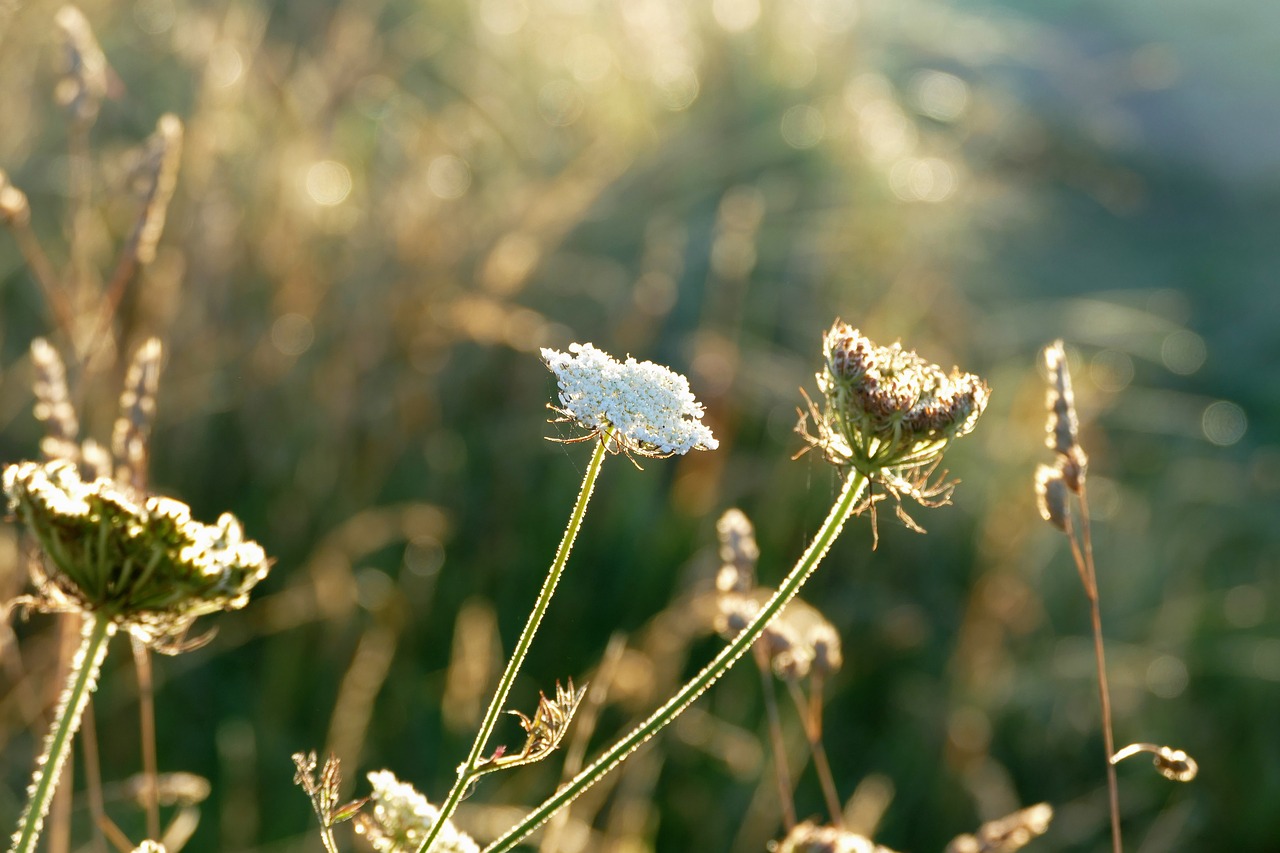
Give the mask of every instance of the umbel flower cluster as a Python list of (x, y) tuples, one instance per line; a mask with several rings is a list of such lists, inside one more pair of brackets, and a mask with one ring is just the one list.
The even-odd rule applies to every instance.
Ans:
[[(439, 817), (439, 810), (409, 784), (400, 781), (390, 771), (374, 771), (367, 775), (373, 789), (370, 798), (373, 806), (372, 814), (361, 813), (357, 818), (357, 832), (367, 837), (375, 850), (381, 853), (414, 853)], [(447, 819), (431, 846), (431, 853), (479, 853), (480, 848), (469, 836), (455, 828)]]
[(140, 497), (129, 488), (105, 477), (84, 483), (72, 462), (56, 460), (44, 463), (27, 462), (6, 466), (2, 481), (10, 506), (41, 544), (48, 560), (36, 562), (34, 572), (40, 598), (33, 603), (41, 609), (87, 611), (109, 618), (147, 643), (163, 645), (178, 640), (199, 615), (244, 607), (252, 587), (267, 575), (270, 563), (260, 545), (244, 538), (237, 518), (224, 513), (213, 526), (194, 521), (186, 504), (160, 496)]
[(970, 432), (987, 405), (990, 389), (980, 377), (954, 369), (948, 373), (897, 343), (887, 347), (878, 346), (846, 323), (837, 320), (824, 337), (824, 365), (817, 377), (826, 405), (820, 413), (813, 406), (809, 414), (815, 418), (817, 435), (806, 435), (811, 445), (820, 448), (833, 464), (853, 467), (869, 475), (923, 467), (935, 462), (951, 441)]
[(540, 351), (545, 364), (556, 375), (560, 407), (552, 409), (589, 431), (583, 440), (599, 437), (617, 451), (658, 458), (700, 450), (713, 450), (719, 445), (708, 426), (702, 423), (703, 409), (693, 395), (686, 378), (664, 366), (631, 358), (621, 362), (589, 343), (572, 343), (568, 353), (545, 348)]

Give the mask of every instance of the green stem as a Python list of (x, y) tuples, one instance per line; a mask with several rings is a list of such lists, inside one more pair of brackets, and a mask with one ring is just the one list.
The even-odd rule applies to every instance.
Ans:
[(646, 720), (617, 742), (591, 764), (486, 849), (483, 853), (506, 853), (545, 821), (618, 765), (626, 757), (674, 719), (719, 678), (747, 651), (771, 621), (795, 595), (822, 560), (855, 507), (867, 484), (866, 476), (852, 468), (834, 505), (808, 548), (771, 598), (766, 602), (750, 624), (701, 671)]
[(34, 851), (66, 758), (90, 696), (96, 686), (97, 677), (106, 653), (109, 638), (114, 632), (114, 625), (109, 617), (86, 613), (82, 642), (73, 660), (67, 684), (58, 705), (53, 726), (45, 742), (44, 751), (37, 762), (29, 792), (29, 797), (15, 833), (10, 853), (30, 853)]
[(470, 784), (479, 773), (477, 769), (489, 738), (502, 711), (511, 688), (554, 592), (570, 553), (583, 519), (608, 447), (607, 434), (598, 442), (587, 468), (574, 509), (542, 588), (509, 660), (482, 721), (478, 733), (465, 762), (458, 768), (458, 777), (440, 810), (439, 815), (417, 849), (417, 853), (427, 851), (458, 805)]

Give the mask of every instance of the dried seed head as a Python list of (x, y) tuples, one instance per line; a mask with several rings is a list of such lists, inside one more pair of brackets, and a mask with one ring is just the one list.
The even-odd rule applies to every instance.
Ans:
[(694, 397), (684, 376), (653, 362), (637, 362), (633, 357), (621, 362), (590, 344), (573, 343), (567, 353), (545, 348), (541, 350), (543, 361), (557, 377), (560, 406), (553, 409), (588, 432), (587, 438), (598, 438), (612, 445), (615, 452), (658, 458), (700, 450), (713, 450), (719, 445), (708, 426), (702, 423), (703, 407)]
[(64, 365), (56, 349), (43, 338), (35, 338), (31, 345), (31, 355), (34, 371), (33, 390), (35, 398), (34, 415), (45, 427), (45, 436), (41, 441), (41, 450), (46, 459), (63, 459), (75, 462), (80, 454), (77, 442), (79, 424), (76, 412), (69, 396)]
[(1053, 808), (1044, 802), (1018, 811), (999, 819), (983, 824), (976, 833), (958, 836), (948, 844), (945, 853), (1013, 853), (1046, 832), (1053, 817)]
[(148, 839), (143, 841), (134, 849), (133, 853), (167, 853), (166, 847), (162, 843)]
[(901, 480), (902, 472), (935, 464), (951, 441), (972, 431), (989, 400), (989, 388), (981, 378), (955, 369), (949, 374), (896, 343), (888, 347), (879, 347), (848, 324), (837, 321), (824, 337), (824, 367), (816, 378), (826, 401), (822, 413), (811, 407), (817, 433), (810, 435), (805, 424), (809, 415), (802, 413), (801, 431), (811, 445), (820, 448), (828, 459), (839, 466), (850, 465), (876, 477), (887, 471)]
[(806, 821), (795, 826), (777, 848), (777, 853), (895, 853), (888, 848), (876, 844), (864, 836), (832, 826), (820, 826), (810, 821)]
[(755, 539), (753, 525), (742, 511), (735, 508), (726, 511), (715, 524), (719, 541), (719, 555), (723, 564), (717, 576), (717, 589), (722, 592), (732, 591), (745, 592), (754, 585), (755, 568), (759, 558), (759, 549)]
[(2, 482), (11, 507), (41, 544), (48, 559), (35, 567), (40, 606), (55, 610), (78, 609), (106, 615), (138, 637), (164, 651), (172, 648), (199, 615), (243, 607), (253, 586), (267, 575), (270, 564), (259, 544), (245, 539), (237, 518), (224, 513), (213, 526), (194, 521), (185, 503), (158, 496), (141, 498), (132, 490), (104, 477), (85, 483), (72, 462), (56, 460), (42, 464), (27, 462), (6, 466)]
[(1044, 358), (1049, 377), (1046, 401), (1048, 411), (1046, 444), (1064, 459), (1062, 470), (1066, 487), (1078, 494), (1087, 469), (1087, 456), (1079, 442), (1079, 424), (1063, 342), (1058, 340), (1044, 349)]
[(57, 101), (68, 108), (76, 120), (90, 124), (96, 119), (101, 102), (109, 93), (111, 86), (110, 71), (104, 54), (86, 18), (76, 6), (68, 5), (62, 7), (55, 16), (55, 23), (61, 32), (65, 51), (64, 77), (58, 84), (55, 93)]
[(1041, 516), (1061, 531), (1066, 532), (1068, 513), (1067, 487), (1063, 479), (1061, 466), (1050, 466), (1042, 464), (1037, 467), (1035, 486), (1037, 503)]
[(151, 337), (138, 348), (128, 368), (120, 401), (120, 412), (113, 429), (112, 450), (116, 463), (115, 479), (140, 491), (145, 487), (147, 458), (147, 442), (155, 415), (162, 349), (159, 339)]
[[(439, 818), (439, 810), (409, 784), (400, 781), (389, 771), (375, 771), (367, 774), (373, 789), (370, 799), (373, 805), (372, 814), (362, 813), (356, 818), (356, 831), (367, 838), (375, 850), (381, 853), (413, 853)], [(446, 822), (433, 843), (429, 853), (479, 853), (480, 848), (470, 837), (456, 829), (450, 820)]]
[(168, 206), (176, 185), (183, 138), (183, 125), (177, 117), (171, 114), (161, 115), (153, 134), (148, 138), (138, 172), (139, 194), (143, 203), (143, 209), (136, 225), (132, 240), (134, 256), (139, 264), (148, 265), (154, 260), (158, 242), (164, 228)]

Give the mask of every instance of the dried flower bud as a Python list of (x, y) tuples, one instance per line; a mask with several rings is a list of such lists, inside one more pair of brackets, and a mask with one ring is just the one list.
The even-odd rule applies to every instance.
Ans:
[(1037, 504), (1042, 517), (1061, 531), (1066, 532), (1068, 513), (1067, 488), (1063, 480), (1061, 468), (1042, 464), (1037, 467), (1035, 486)]
[(806, 821), (795, 826), (777, 848), (777, 853), (895, 853), (890, 849), (877, 844), (863, 836), (832, 826), (819, 826), (810, 821)]
[(214, 526), (191, 520), (189, 507), (177, 500), (154, 496), (143, 499), (108, 478), (83, 482), (72, 462), (56, 460), (42, 464), (27, 462), (6, 466), (2, 483), (10, 505), (41, 544), (48, 557), (36, 579), (43, 600), (38, 603), (51, 609), (80, 609), (109, 616), (144, 641), (161, 647), (179, 639), (198, 615), (243, 607), (253, 586), (266, 576), (270, 564), (259, 544), (244, 539), (239, 522), (231, 514), (223, 514)]
[(846, 323), (837, 321), (824, 337), (824, 369), (817, 377), (826, 405), (817, 419), (817, 435), (805, 437), (835, 464), (851, 465), (869, 474), (894, 468), (920, 468), (935, 462), (951, 441), (972, 431), (989, 400), (989, 387), (978, 377), (955, 369), (949, 374), (898, 344), (881, 348)]
[[(373, 789), (371, 796), (373, 807), (372, 814), (363, 813), (357, 816), (356, 831), (367, 838), (375, 850), (381, 853), (414, 853), (439, 818), (439, 811), (409, 784), (400, 781), (389, 771), (376, 771), (367, 774)], [(430, 853), (479, 853), (480, 848), (470, 837), (456, 829), (450, 821), (446, 821), (432, 845)]]
[(567, 353), (549, 349), (541, 350), (543, 361), (557, 377), (560, 407), (553, 409), (589, 432), (585, 439), (598, 438), (610, 444), (616, 452), (659, 458), (696, 450), (713, 450), (719, 445), (708, 427), (702, 423), (703, 408), (694, 397), (684, 376), (652, 362), (637, 362), (633, 357), (621, 362), (590, 344), (573, 343)]
[(1046, 832), (1053, 817), (1053, 808), (1044, 802), (1013, 813), (1005, 817), (983, 824), (975, 834), (958, 836), (948, 844), (945, 853), (1013, 853)]

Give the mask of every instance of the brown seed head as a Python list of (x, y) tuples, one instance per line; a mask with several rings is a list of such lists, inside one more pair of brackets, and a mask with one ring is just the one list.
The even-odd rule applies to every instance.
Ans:
[(1037, 467), (1035, 486), (1038, 507), (1042, 517), (1061, 531), (1066, 532), (1068, 513), (1067, 487), (1063, 479), (1061, 465), (1055, 467), (1042, 464)]
[(1063, 342), (1058, 340), (1044, 349), (1044, 360), (1050, 378), (1045, 401), (1048, 412), (1046, 444), (1066, 460), (1062, 470), (1067, 487), (1078, 494), (1084, 480), (1087, 467), (1087, 457), (1079, 442), (1079, 424)]

